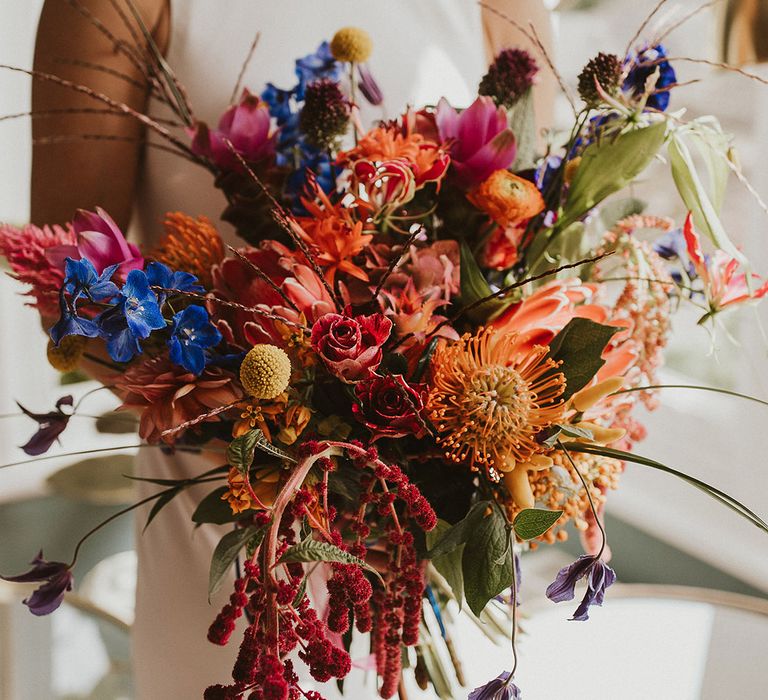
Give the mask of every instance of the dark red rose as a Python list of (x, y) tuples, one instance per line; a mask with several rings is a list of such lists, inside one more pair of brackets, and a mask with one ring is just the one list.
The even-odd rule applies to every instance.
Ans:
[(392, 322), (381, 314), (353, 317), (332, 313), (328, 313), (319, 318), (313, 325), (311, 339), (313, 349), (319, 354), (333, 374), (346, 383), (354, 383), (370, 377), (382, 360), (382, 346), (391, 333)]
[(356, 418), (372, 432), (374, 440), (383, 437), (397, 438), (412, 434), (421, 437), (426, 429), (418, 414), (423, 410), (423, 401), (421, 393), (406, 383), (402, 375), (388, 375), (383, 377), (377, 376), (359, 383), (354, 388), (359, 403), (353, 405), (353, 412)]

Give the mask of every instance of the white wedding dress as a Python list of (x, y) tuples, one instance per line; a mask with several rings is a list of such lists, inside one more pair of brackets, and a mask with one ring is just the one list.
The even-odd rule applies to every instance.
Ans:
[[(364, 110), (364, 120), (396, 116), (406, 104), (436, 103), (442, 95), (460, 107), (470, 103), (486, 65), (480, 7), (472, 0), (389, 0), (382, 2), (355, 0), (224, 0), (175, 0), (172, 4), (172, 31), (168, 60), (187, 89), (197, 117), (214, 125), (228, 102), (241, 65), (256, 32), (260, 33), (259, 43), (243, 84), (258, 94), (268, 80), (285, 89), (295, 85), (294, 59), (312, 52), (342, 26), (358, 26), (370, 32), (375, 44), (369, 65), (385, 96), (384, 107)], [(190, 514), (206, 490), (183, 493), (164, 509), (144, 534), (142, 517), (137, 518), (137, 544), (139, 564), (136, 617), (133, 640), (133, 659), (138, 700), (195, 700), (209, 683), (227, 683), (240, 638), (237, 633), (226, 648), (215, 647), (206, 641), (206, 630), (230, 592), (228, 584), (209, 605), (207, 598), (207, 581), (211, 552), (225, 530), (209, 526), (192, 531)], [(213, 188), (211, 174), (171, 155), (150, 147), (138, 196), (133, 235), (147, 243), (159, 235), (166, 211), (182, 211), (191, 215), (205, 214), (216, 222), (224, 206), (223, 196)], [(155, 449), (144, 449), (139, 456), (139, 475), (155, 478), (183, 478), (209, 469), (212, 462), (199, 456), (179, 455), (169, 459)], [(373, 684), (351, 692), (347, 697), (376, 697)], [(141, 497), (155, 492), (157, 487), (140, 481)], [(219, 229), (232, 239), (231, 230), (223, 223)], [(336, 693), (335, 684), (330, 684), (326, 696)]]

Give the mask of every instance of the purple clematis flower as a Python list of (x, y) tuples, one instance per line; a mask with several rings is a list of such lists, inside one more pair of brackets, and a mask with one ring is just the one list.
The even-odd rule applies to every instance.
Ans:
[(498, 677), (490, 681), (486, 684), (473, 690), (468, 696), (468, 700), (522, 700), (522, 694), (519, 688), (510, 679), (511, 673), (504, 671)]
[(23, 413), (37, 422), (39, 427), (37, 431), (21, 449), (29, 456), (37, 456), (45, 453), (57, 439), (67, 426), (72, 414), (63, 413), (61, 406), (73, 406), (73, 398), (70, 394), (60, 398), (55, 405), (56, 410), (43, 414), (33, 413), (17, 402), (17, 404)]
[(605, 590), (615, 582), (616, 576), (614, 571), (598, 557), (590, 555), (582, 555), (574, 563), (561, 569), (558, 573), (555, 580), (546, 590), (546, 596), (555, 603), (572, 600), (575, 596), (575, 584), (585, 576), (587, 580), (587, 588), (584, 596), (571, 619), (581, 621), (587, 620), (589, 607), (593, 605), (601, 606), (604, 599)]
[(438, 104), (435, 116), (440, 139), (445, 142), (451, 142), (451, 171), (459, 187), (467, 189), (477, 186), (491, 175), (496, 170), (508, 168), (514, 161), (516, 153), (516, 145), (514, 133), (509, 129), (506, 110), (502, 107), (497, 107), (491, 97), (479, 96), (470, 107), (459, 113), (443, 98)]
[(210, 323), (208, 313), (202, 306), (192, 305), (173, 315), (173, 325), (170, 338), (168, 342), (171, 361), (183, 367), (197, 376), (203, 371), (206, 364), (206, 355), (205, 350), (218, 344), (222, 338), (221, 333)]
[(201, 122), (188, 132), (192, 137), (191, 149), (195, 154), (207, 157), (221, 170), (239, 172), (243, 171), (242, 165), (227, 143), (228, 140), (234, 149), (248, 162), (255, 162), (274, 156), (275, 144), (275, 134), (271, 133), (271, 118), (268, 105), (257, 96), (245, 89), (239, 103), (228, 108), (220, 118), (218, 128), (213, 130)]
[(77, 243), (73, 246), (58, 246), (48, 249), (46, 255), (52, 263), (63, 266), (66, 258), (87, 258), (100, 276), (108, 266), (117, 265), (124, 276), (132, 270), (144, 268), (144, 260), (139, 249), (135, 244), (129, 243), (114, 220), (100, 207), (94, 212), (78, 210), (73, 220), (72, 225), (77, 237)]
[(50, 614), (60, 606), (66, 592), (72, 590), (73, 576), (69, 565), (61, 562), (50, 562), (43, 559), (42, 549), (31, 563), (32, 568), (26, 573), (11, 577), (0, 577), (7, 581), (20, 583), (45, 582), (23, 601), (34, 615), (40, 616)]

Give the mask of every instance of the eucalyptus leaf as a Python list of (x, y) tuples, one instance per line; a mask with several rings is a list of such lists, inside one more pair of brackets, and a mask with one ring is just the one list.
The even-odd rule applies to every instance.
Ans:
[(608, 136), (592, 143), (584, 150), (581, 161), (572, 180), (562, 214), (556, 229), (561, 231), (580, 218), (610, 195), (626, 187), (649, 165), (660, 150), (664, 143), (667, 125), (665, 121), (660, 121), (654, 124), (613, 136)]
[[(433, 557), (431, 561), (436, 570), (443, 576), (451, 589), (452, 593), (460, 608), (463, 604), (463, 587), (462, 558), (465, 545), (461, 544), (452, 551), (440, 556)], [(427, 548), (430, 549), (445, 536), (452, 526), (445, 521), (439, 519), (436, 527), (426, 534), (426, 540)]]
[(515, 518), (514, 523), (514, 529), (517, 536), (524, 540), (529, 540), (540, 536), (547, 532), (562, 516), (563, 511), (531, 508), (521, 510)]
[(461, 545), (467, 542), (473, 529), (482, 521), (491, 504), (491, 501), (482, 501), (477, 503), (471, 508), (466, 517), (445, 531), (429, 550), (427, 554), (428, 558), (432, 559), (443, 556), (452, 552)]
[(480, 615), (489, 601), (512, 585), (514, 580), (514, 565), (513, 550), (510, 544), (508, 523), (497, 507), (493, 507), (490, 514), (482, 520), (471, 532), (464, 549), (462, 560), (462, 569), (464, 584), (464, 596), (471, 611), (476, 615)]
[(549, 358), (563, 362), (556, 371), (562, 372), (566, 380), (566, 388), (561, 398), (565, 401), (588, 384), (605, 362), (601, 356), (604, 349), (612, 337), (619, 329), (615, 327), (603, 325), (584, 318), (574, 318), (557, 334), (550, 344)]
[(268, 526), (252, 526), (236, 529), (224, 535), (215, 548), (210, 567), (208, 592), (209, 598), (217, 591), (230, 568), (235, 561), (240, 551), (247, 545), (257, 547), (262, 541)]

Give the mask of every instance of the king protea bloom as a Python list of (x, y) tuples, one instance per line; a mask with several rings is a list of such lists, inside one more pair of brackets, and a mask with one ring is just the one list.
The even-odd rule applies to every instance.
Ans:
[(557, 364), (547, 357), (549, 349), (539, 345), (523, 352), (518, 351), (516, 334), (499, 335), (492, 329), (481, 329), (476, 335), (466, 334), (456, 343), (443, 345), (437, 349), (431, 363), (431, 387), (427, 400), (428, 416), (439, 432), (438, 443), (444, 448), (446, 456), (454, 462), (465, 462), (478, 469), (484, 468), (492, 475), (513, 470), (518, 463), (522, 468), (541, 448), (535, 437), (542, 429), (561, 419), (565, 408), (561, 399), (566, 379), (556, 370)]

